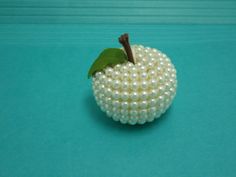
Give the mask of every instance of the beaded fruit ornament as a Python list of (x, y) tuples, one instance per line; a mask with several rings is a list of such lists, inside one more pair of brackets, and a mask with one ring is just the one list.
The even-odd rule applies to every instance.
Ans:
[(170, 106), (176, 94), (177, 83), (176, 74), (176, 70), (170, 59), (163, 53), (156, 49), (139, 45), (134, 45), (130, 46), (128, 34), (124, 34), (120, 36), (119, 41), (123, 46), (124, 49), (109, 48), (104, 50), (90, 68), (89, 74), (92, 78), (92, 83), (94, 95), (97, 103), (104, 112), (115, 121), (119, 121), (124, 124), (143, 124), (147, 122), (151, 122), (162, 115)]

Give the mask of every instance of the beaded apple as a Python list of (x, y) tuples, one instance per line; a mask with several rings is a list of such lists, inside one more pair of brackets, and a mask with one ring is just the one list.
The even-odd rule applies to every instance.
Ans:
[(176, 94), (177, 83), (176, 74), (176, 69), (167, 55), (156, 49), (139, 45), (134, 45), (130, 46), (129, 41), (128, 34), (124, 34), (120, 36), (119, 41), (123, 46), (124, 49), (109, 48), (104, 50), (93, 64), (89, 71), (89, 76), (92, 76), (92, 83), (94, 95), (97, 103), (104, 112), (115, 121), (119, 121), (124, 124), (129, 124), (133, 125), (138, 124), (143, 124), (147, 122), (151, 122), (161, 116), (170, 106)]

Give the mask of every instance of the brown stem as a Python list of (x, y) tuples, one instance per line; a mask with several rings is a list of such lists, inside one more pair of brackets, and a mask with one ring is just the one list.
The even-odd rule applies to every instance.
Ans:
[(132, 52), (129, 42), (129, 37), (127, 33), (124, 34), (119, 37), (119, 42), (121, 43), (125, 50), (129, 61), (133, 63), (134, 65), (135, 63), (134, 58)]

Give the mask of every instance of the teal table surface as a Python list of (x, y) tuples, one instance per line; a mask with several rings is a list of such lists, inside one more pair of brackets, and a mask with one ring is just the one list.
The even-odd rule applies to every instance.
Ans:
[[(79, 25), (36, 25), (0, 25), (0, 173), (0, 177), (145, 177), (235, 177), (236, 173), (236, 30), (236, 25), (137, 25), (133, 24), (113, 25), (89, 24)], [(94, 60), (103, 49), (109, 47), (120, 47), (117, 38), (122, 32), (130, 32), (131, 44), (140, 44), (160, 49), (168, 55), (177, 68), (178, 84), (177, 95), (171, 107), (160, 119), (142, 126), (130, 126), (117, 123), (108, 118), (96, 105), (91, 88), (91, 80), (87, 79), (87, 71)]]

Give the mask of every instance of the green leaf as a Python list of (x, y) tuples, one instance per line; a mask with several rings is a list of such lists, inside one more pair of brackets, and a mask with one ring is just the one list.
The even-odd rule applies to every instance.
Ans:
[(90, 69), (89, 68), (88, 77), (89, 77), (93, 75), (98, 71), (100, 71), (104, 69), (105, 67), (110, 66), (115, 66), (117, 64), (122, 63), (128, 60), (126, 55), (123, 50), (116, 48), (108, 48), (102, 51), (102, 52), (95, 61), (92, 65)]

